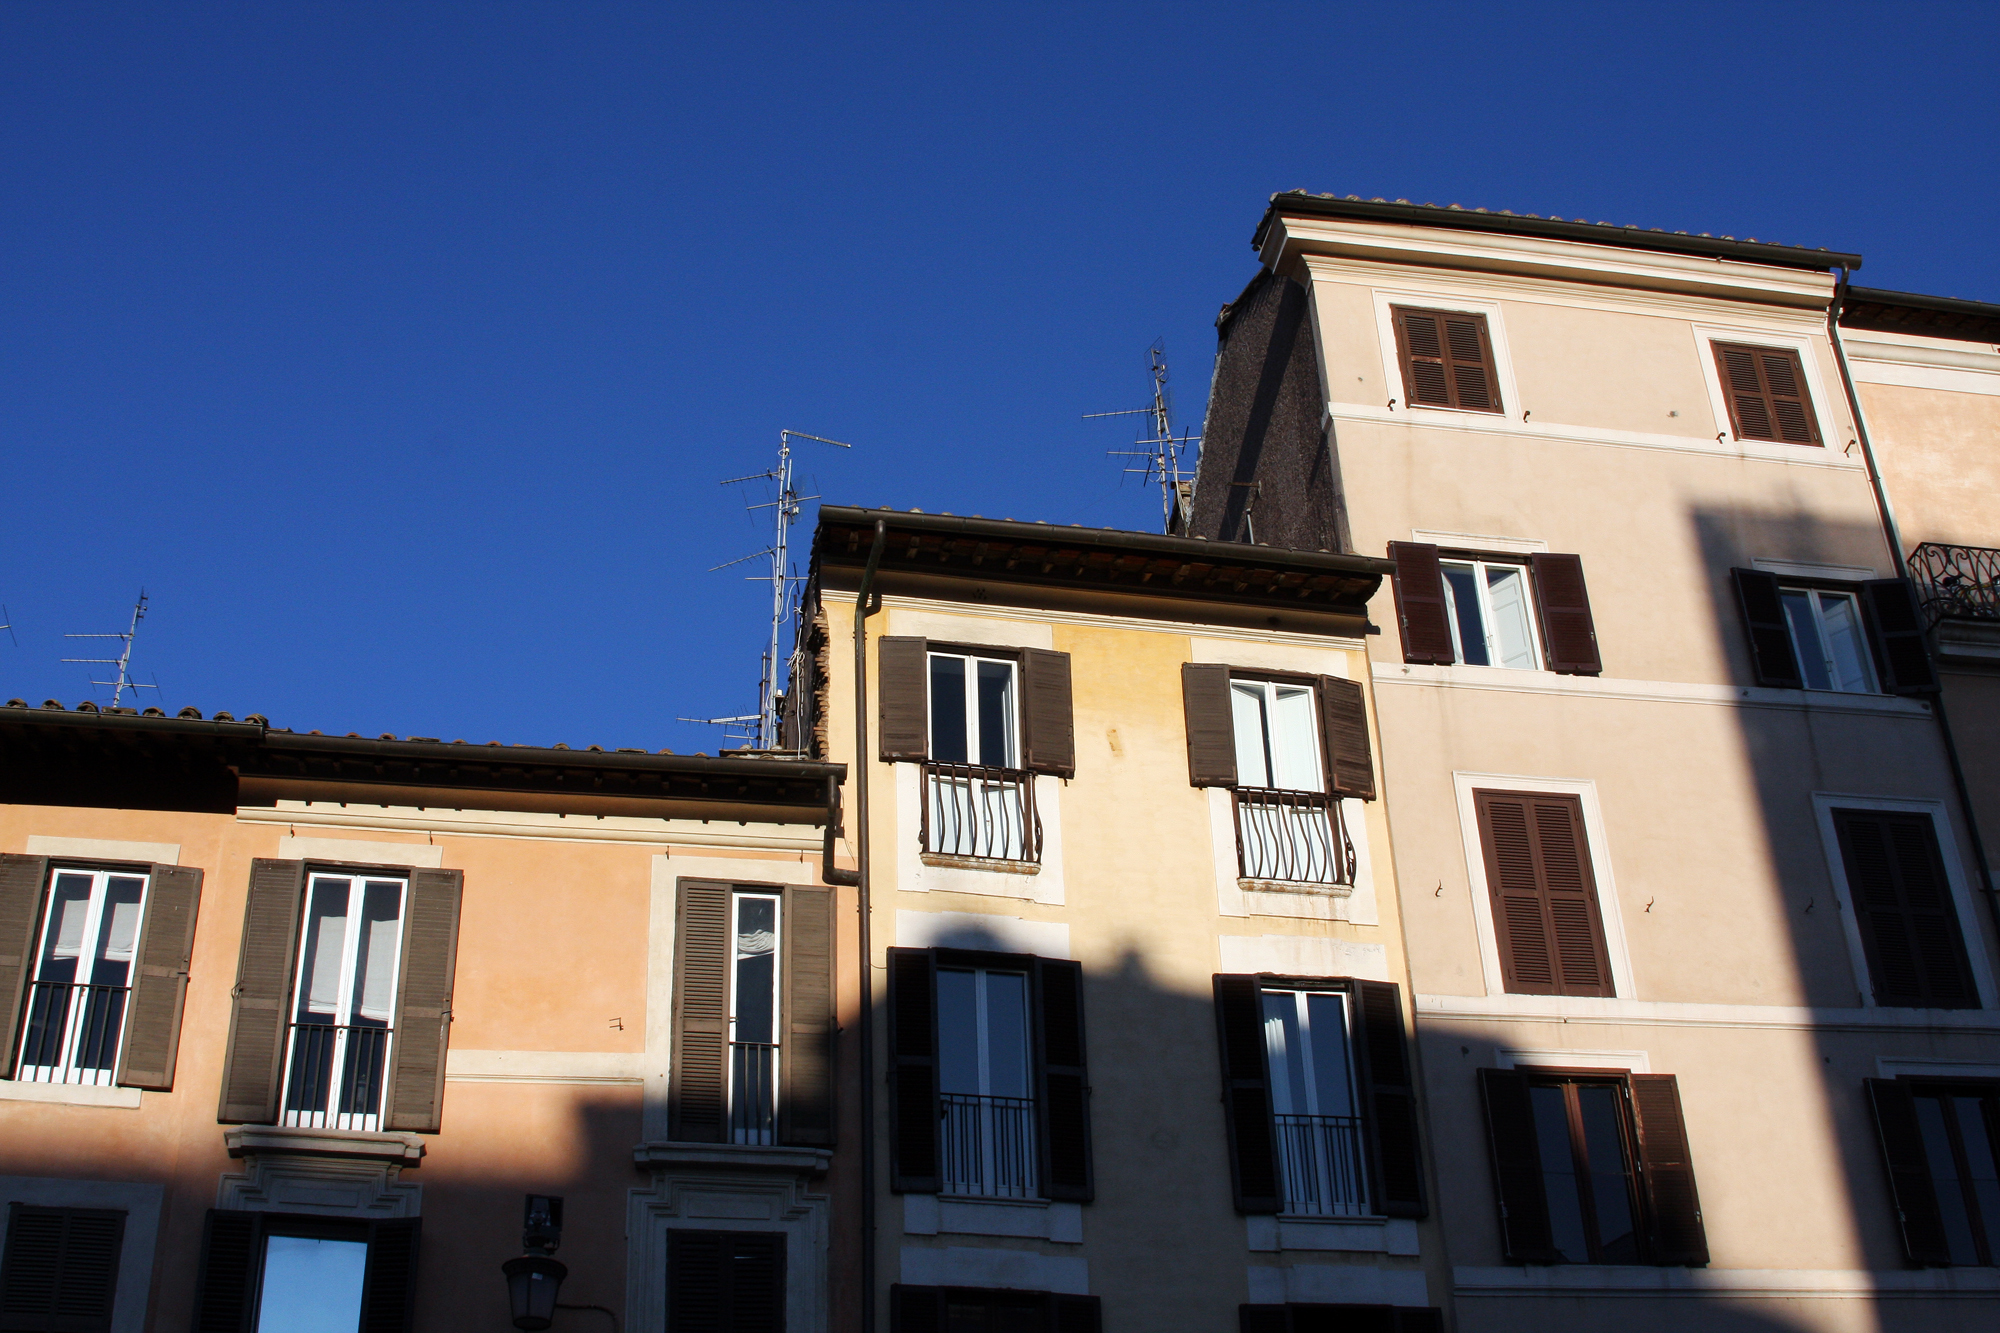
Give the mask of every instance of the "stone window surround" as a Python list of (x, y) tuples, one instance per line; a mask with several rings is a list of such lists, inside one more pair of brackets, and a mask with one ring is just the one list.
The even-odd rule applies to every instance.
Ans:
[[(37, 1206), (116, 1209), (126, 1214), (111, 1322), (110, 1333), (143, 1333), (151, 1290), (153, 1268), (164, 1200), (164, 1186), (154, 1184), (0, 1175), (0, 1205), (16, 1201)], [(7, 1211), (0, 1206), (0, 1245), (4, 1245)]]

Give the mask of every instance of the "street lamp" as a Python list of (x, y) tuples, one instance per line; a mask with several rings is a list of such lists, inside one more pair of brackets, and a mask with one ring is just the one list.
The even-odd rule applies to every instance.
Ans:
[(502, 1264), (507, 1281), (514, 1327), (534, 1333), (550, 1328), (561, 1285), (567, 1274), (567, 1267), (550, 1257), (560, 1244), (562, 1217), (561, 1197), (529, 1195), (525, 1200), (522, 1245), (525, 1254)]

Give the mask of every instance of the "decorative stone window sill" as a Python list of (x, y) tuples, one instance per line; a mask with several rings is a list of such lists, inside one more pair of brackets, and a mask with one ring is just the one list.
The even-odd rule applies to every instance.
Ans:
[(1947, 618), (1939, 622), (1935, 631), (1937, 654), (1944, 661), (2000, 665), (2000, 623)]
[(259, 1126), (240, 1126), (224, 1130), (225, 1145), (231, 1158), (266, 1156), (335, 1158), (359, 1161), (373, 1161), (408, 1167), (418, 1166), (427, 1151), (422, 1136), (405, 1132), (370, 1132)]
[(142, 1105), (142, 1091), (137, 1088), (77, 1085), (0, 1080), (0, 1100), (136, 1109)]
[(1375, 1253), (1402, 1256), (1417, 1256), (1419, 1251), (1417, 1222), (1407, 1219), (1371, 1218), (1329, 1218), (1263, 1215), (1246, 1217), (1247, 1247), (1252, 1252), (1306, 1251)]
[(1354, 895), (1354, 885), (1344, 885), (1244, 878), (1238, 877), (1238, 888), (1245, 892), (1278, 893), (1345, 899)]
[(1082, 1244), (1082, 1204), (1041, 1200), (1002, 1200), (945, 1195), (907, 1194), (903, 1196), (905, 1234), (917, 1235), (972, 1235), (1032, 1238), (1067, 1244)]
[(833, 1156), (832, 1150), (812, 1147), (675, 1142), (645, 1142), (634, 1146), (634, 1162), (640, 1167), (725, 1169), (770, 1172), (786, 1172), (817, 1175), (827, 1171)]
[(947, 855), (925, 851), (920, 853), (920, 859), (923, 864), (936, 867), (1021, 875), (1037, 875), (1041, 873), (1041, 862)]

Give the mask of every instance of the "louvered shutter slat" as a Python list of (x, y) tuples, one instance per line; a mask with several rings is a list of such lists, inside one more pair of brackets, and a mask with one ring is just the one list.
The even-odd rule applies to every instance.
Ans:
[(1477, 791), (1475, 797), (1503, 975), (1511, 993), (1607, 996), (1613, 994), (1608, 955), (1579, 799), (1573, 796)]
[(1884, 685), (1891, 693), (1912, 695), (1936, 693), (1940, 685), (1929, 652), (1922, 615), (1912, 585), (1905, 579), (1863, 581), (1861, 591), (1886, 669)]
[(1866, 1079), (1863, 1083), (1869, 1100), (1907, 1258), (1912, 1265), (1939, 1266), (1951, 1263), (1950, 1251), (1909, 1085), (1896, 1079)]
[(680, 885), (675, 957), (674, 1045), (669, 1078), (669, 1133), (674, 1140), (688, 1142), (723, 1142), (726, 1137), (726, 1063), (730, 885), (713, 881), (683, 880)]
[(879, 755), (882, 761), (927, 761), (929, 753), (928, 660), (927, 640), (919, 637), (884, 637), (878, 641), (878, 711)]
[(383, 1219), (373, 1223), (368, 1244), (360, 1333), (408, 1333), (413, 1326), (417, 1265), (421, 1226), (421, 1218)]
[(251, 1333), (249, 1322), (254, 1306), (254, 1284), (261, 1262), (262, 1214), (231, 1210), (210, 1210), (206, 1215), (198, 1273), (193, 1333)]
[(895, 1192), (937, 1193), (941, 1185), (938, 1146), (940, 1110), (937, 1083), (934, 957), (930, 950), (893, 948), (888, 951), (891, 1098), (891, 1182)]
[(126, 1215), (124, 1211), (40, 1206), (10, 1202), (4, 1254), (0, 1254), (0, 1330), (45, 1333), (108, 1333), (112, 1325), (119, 1258)]
[(791, 886), (784, 891), (785, 945), (783, 1012), (786, 1039), (781, 1061), (780, 1141), (811, 1146), (832, 1146), (834, 1135), (834, 1016), (833, 999), (834, 895), (830, 890), (813, 886)]
[(1556, 994), (1556, 974), (1528, 824), (1528, 803), (1523, 798), (1480, 792), (1476, 799), (1499, 950), (1507, 990), (1512, 993)]
[(1391, 542), (1387, 554), (1396, 566), (1391, 579), (1405, 663), (1450, 665), (1456, 660), (1437, 546), (1411, 542)]
[(1878, 1005), (1953, 1008), (1977, 1007), (1978, 1000), (1954, 903), (1937, 843), (1936, 828), (1928, 815), (1837, 809), (1832, 814)]
[(165, 1091), (172, 1088), (203, 876), (200, 869), (155, 864), (150, 871), (140, 943), (118, 1069), (120, 1085)]
[(1495, 388), (1483, 316), (1445, 316), (1444, 321), (1452, 365), (1453, 406), (1469, 410), (1497, 410), (1500, 405)]
[(1795, 350), (1714, 343), (1713, 352), (1729, 408), (1732, 430), (1737, 438), (1809, 445), (1822, 443), (1799, 353)]
[(1023, 709), (1025, 716), (1025, 766), (1033, 771), (1071, 779), (1075, 772), (1075, 749), (1070, 654), (1031, 648), (1022, 651)]
[(668, 1231), (668, 1333), (701, 1333), (730, 1327), (724, 1240), (722, 1233), (691, 1231), (676, 1228)]
[(1421, 1218), (1428, 1214), (1418, 1133), (1417, 1103), (1408, 1051), (1408, 1040), (1398, 986), (1391, 983), (1356, 981), (1355, 986), (1363, 1039), (1360, 1044), (1366, 1091), (1367, 1126), (1372, 1153), (1379, 1211), (1390, 1217)]
[(1276, 1158), (1275, 1130), (1264, 1042), (1261, 989), (1256, 975), (1219, 973), (1213, 982), (1236, 1211), (1246, 1214), (1274, 1214), (1282, 1211), (1283, 1203)]
[(1233, 715), (1231, 705), (1228, 667), (1222, 665), (1185, 663), (1182, 667), (1186, 737), (1191, 786), (1235, 787), (1237, 776)]
[(419, 867), (410, 873), (392, 1054), (394, 1066), (383, 1124), (386, 1129), (434, 1133), (440, 1130), (460, 913), (463, 895), (463, 871)]
[(226, 1123), (270, 1123), (277, 1117), (285, 1032), (304, 887), (304, 862), (258, 858), (252, 864), (223, 1078), (219, 1119)]
[(1554, 1250), (1529, 1087), (1526, 1077), (1517, 1071), (1486, 1068), (1478, 1071), (1497, 1203), (1500, 1214), (1504, 1253), (1509, 1263), (1520, 1264), (1547, 1264), (1561, 1261)]
[(1439, 333), (1439, 316), (1419, 311), (1399, 311), (1397, 322), (1407, 401), (1414, 404), (1445, 407), (1453, 405), (1450, 378), (1445, 365), (1443, 341)]
[(1610, 987), (1607, 953), (1599, 920), (1595, 887), (1584, 842), (1580, 805), (1573, 798), (1542, 799), (1533, 803), (1535, 840), (1548, 904), (1562, 993), (1574, 995), (1609, 995)]
[(1358, 682), (1335, 677), (1321, 676), (1317, 691), (1326, 755), (1329, 791), (1338, 797), (1373, 801), (1376, 791), (1363, 688)]
[(1709, 1257), (1677, 1083), (1673, 1075), (1633, 1074), (1630, 1082), (1651, 1231), (1650, 1260), (1657, 1265), (1705, 1266)]
[(1762, 571), (1736, 568), (1731, 573), (1751, 652), (1756, 683), (1761, 686), (1798, 689), (1804, 684), (1783, 606), (1781, 590), (1776, 576)]
[(0, 1007), (0, 1055), (0, 1076), (11, 1076), (20, 1043), (19, 1021), (23, 1010), (27, 984), (32, 974), (36, 940), (48, 871), (46, 858), (0, 853)]
[(1560, 674), (1599, 675), (1603, 669), (1580, 559), (1577, 555), (1540, 553), (1529, 558), (1537, 604), (1550, 670)]
[(1046, 1196), (1057, 1201), (1089, 1202), (1094, 1198), (1087, 1071), (1085, 1061), (1082, 969), (1078, 962), (1037, 958), (1034, 967), (1039, 1030), (1037, 1043), (1039, 1095), (1036, 1108), (1041, 1130), (1042, 1184)]

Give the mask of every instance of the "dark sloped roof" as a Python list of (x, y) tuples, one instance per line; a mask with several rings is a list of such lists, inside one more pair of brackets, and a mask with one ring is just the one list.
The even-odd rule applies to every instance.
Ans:
[(1898, 332), (2000, 344), (2000, 304), (1849, 286), (1839, 320), (1842, 327), (1866, 330)]

